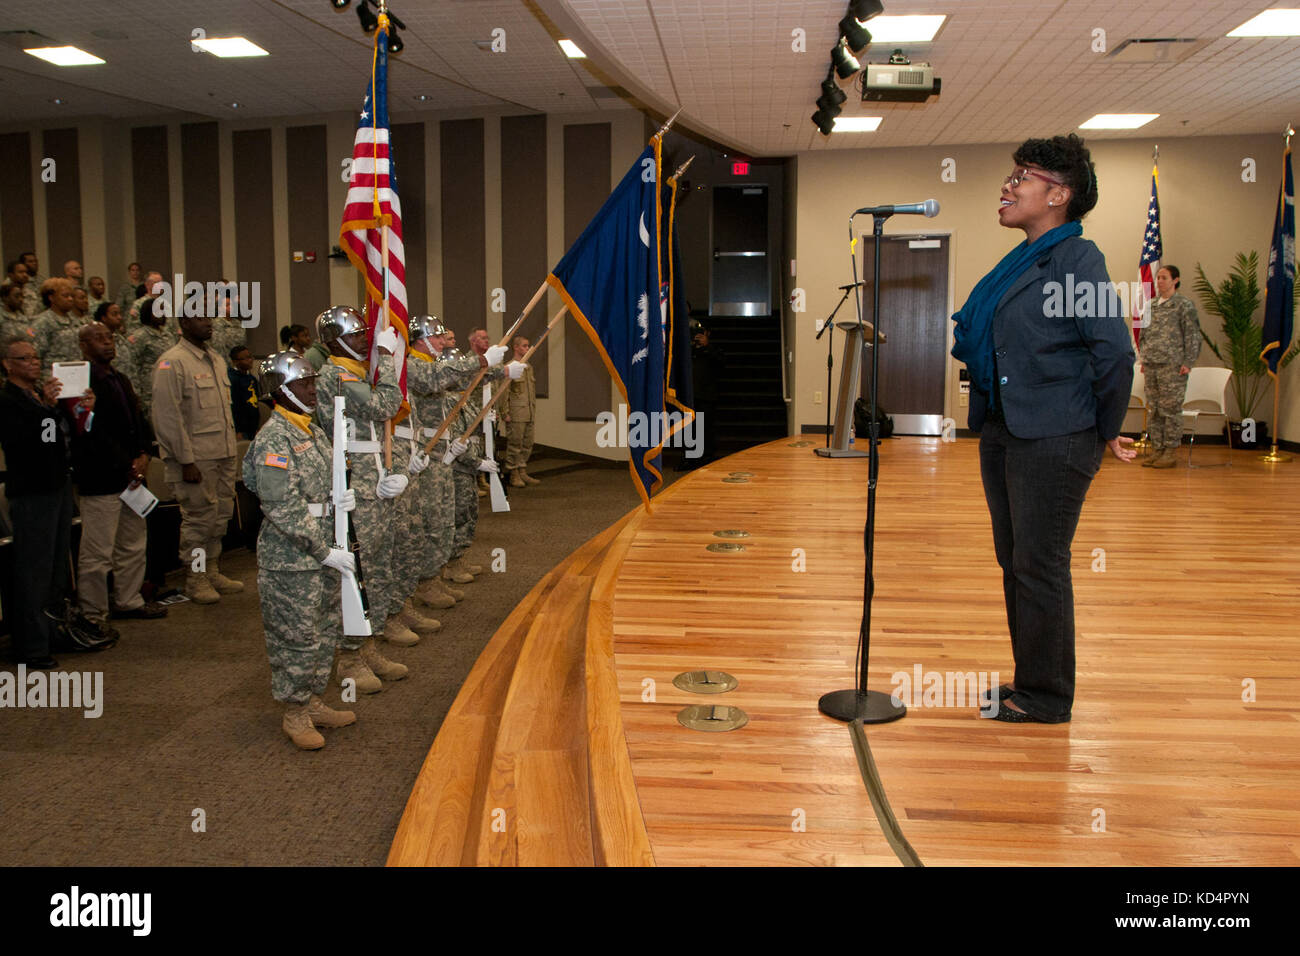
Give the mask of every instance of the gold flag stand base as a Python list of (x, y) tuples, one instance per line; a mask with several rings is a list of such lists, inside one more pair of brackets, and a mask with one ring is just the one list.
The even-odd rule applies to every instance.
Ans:
[(1132, 447), (1138, 450), (1144, 450), (1151, 447), (1151, 443), (1146, 432), (1143, 432), (1140, 438), (1134, 441)]
[(1278, 453), (1278, 445), (1274, 442), (1269, 453), (1259, 456), (1259, 460), (1266, 462), (1277, 463), (1286, 463), (1292, 460), (1291, 456)]

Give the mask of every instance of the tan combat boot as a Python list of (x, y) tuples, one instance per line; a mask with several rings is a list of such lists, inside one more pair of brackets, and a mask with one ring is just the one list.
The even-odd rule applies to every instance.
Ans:
[(318, 750), (326, 744), (324, 738), (316, 729), (309, 714), (310, 704), (298, 704), (288, 703), (282, 721), (282, 728), (298, 748), (304, 750)]
[(242, 592), (245, 587), (244, 582), (229, 578), (221, 574), (219, 566), (215, 561), (209, 560), (207, 566), (207, 579), (214, 590), (220, 594), (232, 594)]
[(522, 469), (515, 468), (510, 470), (510, 477), (509, 486), (512, 488), (520, 488), (527, 487), (522, 476)]
[(381, 681), (362, 658), (360, 651), (350, 651), (340, 649), (336, 669), (336, 677), (341, 686), (348, 679), (352, 680), (357, 691), (366, 694), (378, 693), (383, 689)]
[(463, 555), (457, 560), (461, 569), (473, 576), (481, 575), (484, 571), (483, 566), (471, 563), (468, 561), (466, 556)]
[(477, 482), (477, 496), (481, 498), (487, 496), (489, 492), (488, 481), (485, 475), (479, 474)]
[(438, 587), (438, 579), (428, 579), (420, 584), (414, 594), (415, 599), (429, 607), (444, 609), (454, 607), (456, 602), (454, 598)]
[(420, 634), (429, 634), (434, 633), (441, 629), (440, 621), (422, 614), (414, 605), (414, 599), (410, 599), (397, 616), (405, 626)]
[(328, 706), (319, 695), (312, 695), (308, 708), (308, 714), (314, 727), (336, 728), (354, 724), (356, 719), (354, 712), (346, 710), (336, 710)]
[(366, 640), (359, 653), (361, 658), (371, 671), (384, 681), (395, 681), (405, 678), (410, 671), (405, 665), (386, 659), (379, 650), (376, 641), (372, 638)]
[(206, 574), (187, 570), (185, 579), (184, 592), (185, 596), (195, 603), (204, 605), (216, 603), (220, 600), (220, 596), (210, 583)]
[(1176, 467), (1177, 461), (1175, 452), (1169, 449), (1164, 449), (1151, 464), (1152, 469), (1167, 469)]
[(474, 579), (473, 575), (464, 570), (460, 566), (459, 558), (447, 563), (443, 568), (441, 574), (442, 578), (446, 581), (458, 584), (465, 584), (472, 583)]
[(454, 601), (459, 602), (463, 600), (465, 596), (465, 590), (451, 586), (445, 578), (438, 577), (434, 579), (436, 587), (440, 588), (443, 593), (451, 597)]
[(420, 639), (418, 635), (406, 625), (399, 613), (387, 618), (384, 629), (383, 638), (393, 645), (401, 647), (410, 647), (418, 643)]
[(519, 470), (519, 472), (526, 484), (539, 484), (540, 480), (535, 478), (528, 473), (525, 466), (522, 466)]

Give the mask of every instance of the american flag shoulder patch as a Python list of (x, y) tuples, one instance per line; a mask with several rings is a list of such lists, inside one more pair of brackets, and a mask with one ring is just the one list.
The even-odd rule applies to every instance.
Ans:
[(341, 381), (346, 382), (352, 382), (361, 381), (358, 377), (346, 371), (342, 371), (339, 376)]
[(170, 369), (171, 367), (171, 362), (168, 360), (160, 360), (158, 364), (157, 368), (161, 370)]
[(280, 468), (288, 470), (288, 460), (287, 456), (268, 453), (263, 464), (267, 466)]

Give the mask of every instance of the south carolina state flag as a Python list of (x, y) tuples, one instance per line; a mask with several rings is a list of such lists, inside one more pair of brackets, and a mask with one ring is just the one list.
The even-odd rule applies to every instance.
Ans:
[(547, 283), (561, 296), (571, 314), (595, 346), (628, 406), (628, 420), (644, 427), (629, 427), (630, 468), (644, 503), (662, 484), (661, 463), (663, 443), (666, 324), (660, 289), (659, 237), (661, 233), (658, 183), (660, 159), (659, 142), (657, 137), (643, 152), (572, 247), (547, 277)]

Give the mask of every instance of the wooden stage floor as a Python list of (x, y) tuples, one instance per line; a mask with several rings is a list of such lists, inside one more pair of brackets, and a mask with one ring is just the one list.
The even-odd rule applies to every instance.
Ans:
[[(869, 746), (903, 832), (925, 864), (1153, 865), (1300, 864), (1300, 532), (1296, 526), (1300, 461), (1270, 466), (1236, 450), (1231, 468), (1186, 469), (1152, 470), (1106, 458), (1089, 495), (1074, 546), (1078, 679), (1072, 724), (1010, 724), (980, 719), (971, 706), (913, 706), (902, 721), (868, 727)], [(851, 685), (861, 603), (867, 463), (863, 460), (825, 460), (787, 439), (740, 453), (682, 479), (659, 500), (631, 543), (616, 584), (613, 628), (621, 709), (638, 797), (657, 865), (898, 864), (871, 809), (846, 726), (817, 713), (818, 696)], [(998, 672), (1003, 683), (1014, 676), (1000, 583), (979, 476), (976, 441), (900, 438), (883, 442), (879, 485), (870, 687), (890, 693), (895, 672)], [(677, 724), (680, 707), (703, 702), (740, 706), (749, 725), (729, 733), (701, 733)], [(703, 668), (733, 673), (740, 685), (728, 694), (704, 698), (673, 687), (676, 673)], [(710, 553), (718, 529), (748, 530), (744, 554)], [(1201, 447), (1197, 460), (1224, 460), (1226, 447)], [(755, 473), (746, 485), (721, 482), (732, 470)]]

